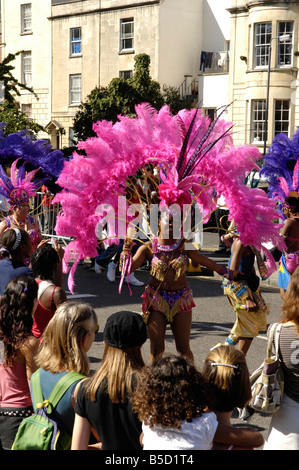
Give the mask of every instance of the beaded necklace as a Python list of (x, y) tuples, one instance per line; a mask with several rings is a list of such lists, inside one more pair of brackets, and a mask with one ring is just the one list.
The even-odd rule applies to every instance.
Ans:
[(16, 216), (12, 216), (13, 221), (14, 219), (15, 226), (16, 224), (18, 228), (24, 228), (25, 231), (27, 231), (27, 219), (26, 217), (25, 221), (20, 221), (20, 222), (14, 217)]
[(167, 252), (174, 251), (178, 248), (181, 242), (181, 240), (178, 241), (173, 244), (169, 245), (162, 245), (158, 243), (157, 242), (157, 247), (159, 251), (163, 251)]

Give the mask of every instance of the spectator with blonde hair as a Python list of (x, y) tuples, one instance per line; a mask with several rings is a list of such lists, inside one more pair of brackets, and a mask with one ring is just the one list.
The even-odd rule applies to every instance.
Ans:
[[(85, 377), (90, 373), (90, 363), (87, 354), (95, 338), (95, 334), (98, 329), (98, 323), (96, 314), (93, 308), (89, 305), (81, 302), (67, 301), (60, 305), (44, 331), (42, 348), (37, 358), (40, 369), (40, 381), (42, 393), (45, 400), (48, 398), (52, 390), (56, 384), (63, 376), (69, 372), (74, 371)], [(57, 419), (65, 432), (71, 436), (75, 417), (74, 408), (78, 384), (82, 377), (72, 384), (61, 399), (53, 412), (53, 419)]]
[[(251, 389), (248, 370), (244, 353), (229, 345), (223, 345), (213, 349), (206, 358), (203, 370), (203, 375), (207, 382), (209, 389), (209, 396), (211, 401), (210, 408), (216, 415), (219, 423), (227, 426), (232, 430), (234, 429), (231, 423), (231, 418), (232, 412), (236, 407), (243, 408), (249, 401), (251, 397)], [(214, 441), (213, 450), (239, 449), (237, 450), (251, 450), (255, 447), (259, 447), (263, 444), (264, 440), (261, 433), (250, 429), (242, 428), (242, 432), (244, 438), (242, 442), (237, 438), (226, 445), (222, 443), (217, 442), (217, 435)]]

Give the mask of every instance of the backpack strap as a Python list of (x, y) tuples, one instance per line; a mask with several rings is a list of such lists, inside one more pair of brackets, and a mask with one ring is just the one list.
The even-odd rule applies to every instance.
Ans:
[(35, 410), (40, 403), (43, 403), (44, 399), (42, 393), (40, 382), (40, 369), (39, 369), (34, 373), (32, 374), (31, 379), (32, 395), (32, 399), (34, 410)]
[(50, 394), (48, 400), (53, 409), (54, 408), (55, 408), (57, 404), (64, 394), (72, 384), (76, 381), (81, 379), (86, 378), (86, 376), (82, 374), (80, 374), (74, 371), (73, 371), (66, 374), (57, 382), (57, 383)]
[(40, 368), (32, 376), (32, 388), (33, 400), (34, 409), (43, 407), (44, 405), (47, 409), (48, 413), (51, 413), (54, 408), (55, 408), (59, 401), (71, 385), (75, 382), (86, 377), (85, 375), (73, 371), (66, 374), (58, 381), (53, 389), (50, 394), (47, 400), (44, 400), (42, 393), (40, 382)]

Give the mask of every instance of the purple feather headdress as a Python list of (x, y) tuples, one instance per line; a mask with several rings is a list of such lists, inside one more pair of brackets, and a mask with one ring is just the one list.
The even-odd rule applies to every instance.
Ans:
[(284, 133), (279, 134), (275, 137), (271, 146), (265, 156), (265, 163), (260, 172), (260, 176), (265, 178), (269, 185), (268, 194), (269, 196), (278, 202), (278, 207), (283, 217), (285, 217), (284, 213), (282, 209), (286, 198), (291, 191), (299, 192), (299, 127), (290, 140)]
[(38, 168), (42, 176), (57, 179), (63, 168), (65, 157), (61, 150), (53, 150), (52, 146), (46, 141), (42, 139), (38, 139), (28, 131), (24, 130), (4, 136), (3, 128), (6, 124), (2, 122), (0, 125), (0, 164), (5, 165), (7, 161), (9, 163), (19, 158), (22, 163), (28, 162), (34, 168)]

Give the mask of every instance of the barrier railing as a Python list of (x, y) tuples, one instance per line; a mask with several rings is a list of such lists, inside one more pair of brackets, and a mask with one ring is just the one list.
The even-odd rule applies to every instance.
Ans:
[(61, 207), (59, 204), (51, 205), (47, 206), (43, 205), (43, 195), (41, 192), (37, 192), (37, 194), (31, 201), (30, 211), (30, 215), (34, 216), (37, 221), (38, 221), (43, 237), (58, 238), (66, 244), (70, 241), (71, 238), (65, 236), (57, 235), (55, 231), (56, 219)]

